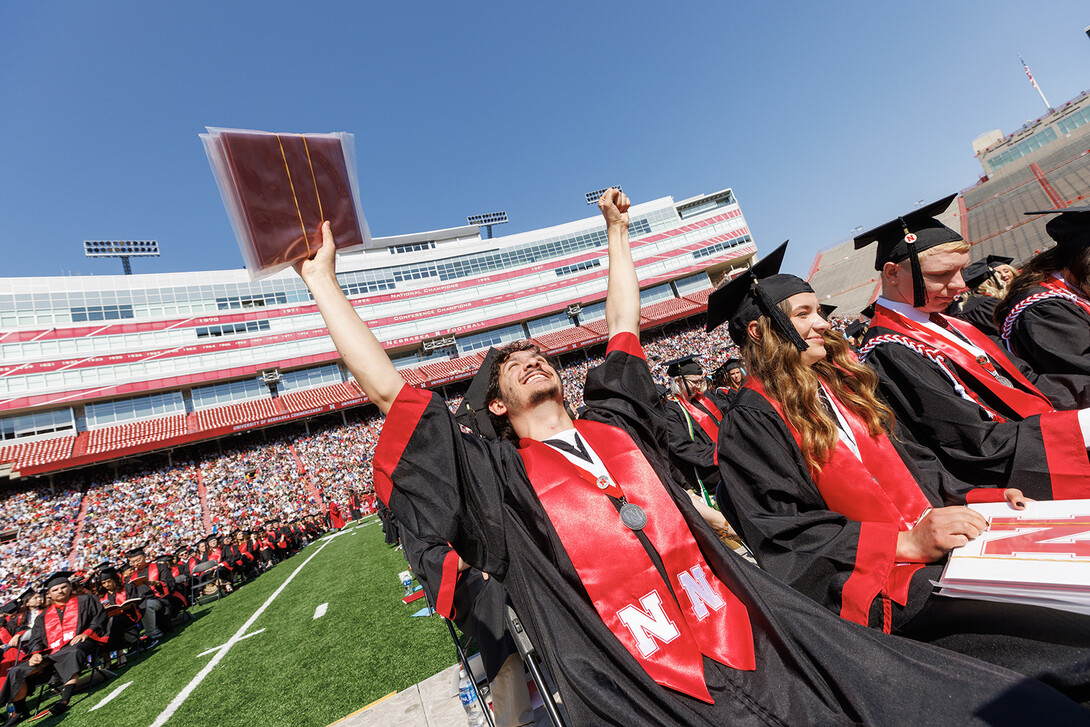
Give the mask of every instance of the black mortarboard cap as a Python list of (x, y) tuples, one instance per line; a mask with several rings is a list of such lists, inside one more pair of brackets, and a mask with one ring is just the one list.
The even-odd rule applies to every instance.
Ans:
[(985, 259), (989, 268), (994, 269), (1000, 265), (1011, 265), (1013, 262), (1013, 258), (1006, 256), (991, 254), (989, 254)]
[(454, 414), (457, 422), (487, 439), (497, 439), (498, 437), (490, 418), (486, 399), (489, 387), (490, 373), (493, 362), (502, 355), (497, 349), (490, 347), (487, 352), (481, 365), (472, 380), (466, 392), (462, 403)]
[(743, 364), (741, 360), (737, 358), (732, 357), (722, 364), (721, 367), (723, 371), (728, 372), (735, 369), (743, 369)]
[(820, 304), (820, 309), (822, 317), (827, 320), (833, 313), (836, 310), (837, 306), (829, 304)]
[(860, 311), (860, 315), (864, 316), (869, 319), (872, 319), (875, 315), (876, 311), (875, 308), (876, 302), (873, 302)]
[(854, 338), (862, 333), (865, 328), (865, 324), (860, 319), (849, 324), (845, 329), (845, 335), (850, 338)]
[(125, 554), (126, 558), (133, 558), (145, 555), (145, 549), (141, 546), (137, 546), (126, 551)]
[(778, 308), (778, 304), (792, 296), (801, 293), (812, 293), (813, 289), (807, 282), (793, 275), (779, 273), (788, 242), (786, 241), (771, 253), (738, 276), (716, 290), (708, 297), (707, 328), (709, 332), (729, 319), (728, 330), (730, 338), (741, 347), (747, 339), (747, 325), (762, 316), (768, 317), (783, 336), (801, 351), (808, 349), (808, 344), (802, 340), (786, 315)]
[(71, 582), (70, 578), (74, 575), (73, 571), (62, 570), (55, 572), (46, 578), (43, 584), (43, 588), (47, 590), (55, 586), (66, 583), (70, 584)]
[(971, 288), (975, 288), (983, 283), (991, 276), (993, 272), (989, 266), (987, 260), (982, 259), (974, 262), (967, 266), (962, 271), (962, 275), (965, 285)]
[(667, 375), (671, 377), (688, 376), (686, 375), (700, 376), (704, 373), (703, 369), (697, 359), (696, 355), (691, 354), (662, 363), (666, 368)]
[(102, 571), (113, 567), (112, 561), (104, 561), (95, 566), (93, 570), (101, 572)]
[(30, 598), (30, 596), (37, 592), (34, 587), (28, 587), (15, 599), (21, 603), (25, 603), (26, 600)]
[(13, 599), (0, 606), (0, 614), (8, 614), (13, 613), (19, 608), (19, 604), (17, 599)]
[(120, 582), (120, 576), (118, 571), (114, 567), (109, 567), (99, 571), (99, 576), (100, 580), (116, 580)]
[(1090, 204), (1056, 209), (1031, 211), (1024, 212), (1025, 215), (1056, 214), (1046, 225), (1046, 232), (1058, 245), (1072, 247), (1085, 247), (1090, 246)]
[(924, 305), (925, 291), (918, 256), (923, 251), (948, 242), (964, 241), (960, 235), (934, 218), (946, 210), (958, 194), (954, 193), (865, 232), (854, 238), (855, 248), (860, 249), (877, 242), (875, 270), (881, 271), (886, 262), (897, 263), (909, 259), (914, 285), (914, 308)]

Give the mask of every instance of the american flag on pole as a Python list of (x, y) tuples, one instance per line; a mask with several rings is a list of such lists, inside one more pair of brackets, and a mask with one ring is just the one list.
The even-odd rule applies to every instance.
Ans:
[(1034, 88), (1040, 92), (1040, 89), (1030, 70), (1023, 60), (1020, 56), (1020, 60), (1026, 73)]
[(1034, 78), (1030, 70), (1019, 53), (1019, 59), (1034, 89), (1038, 92), (1049, 111), (1051, 112), (1052, 108), (1044, 94)]

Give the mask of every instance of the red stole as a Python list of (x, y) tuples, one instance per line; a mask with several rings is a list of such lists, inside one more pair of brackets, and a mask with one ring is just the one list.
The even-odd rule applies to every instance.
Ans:
[(1054, 411), (1052, 404), (1017, 368), (991, 340), (971, 325), (945, 315), (939, 314), (948, 325), (985, 353), (1002, 375), (1012, 382), (1015, 386), (1005, 386), (989, 372), (989, 363), (976, 358), (963, 348), (954, 344), (924, 325), (911, 320), (896, 312), (878, 305), (870, 328), (887, 328), (903, 334), (937, 351), (952, 361), (973, 380), (973, 386), (967, 387), (967, 393), (973, 394), (972, 389), (984, 388), (1001, 400), (1022, 419)]
[(46, 639), (50, 653), (54, 653), (65, 646), (76, 636), (78, 625), (78, 599), (73, 595), (65, 605), (63, 620), (58, 615), (58, 608), (53, 606), (48, 607), (44, 615), (44, 626)]
[(671, 584), (665, 584), (635, 533), (623, 525), (611, 500), (576, 466), (546, 444), (522, 439), (520, 452), (530, 482), (603, 622), (656, 683), (712, 704), (703, 675), (702, 655), (739, 670), (756, 669), (751, 625), (746, 607), (716, 576), (706, 562), (682, 514), (647, 459), (623, 429), (580, 419), (574, 426), (600, 458), (628, 501), (643, 508), (649, 519), (642, 531), (660, 557)]
[[(841, 411), (855, 439), (859, 452), (858, 458), (843, 441), (838, 441), (819, 471), (809, 472), (829, 509), (859, 523), (885, 523), (895, 526), (898, 532), (908, 531), (931, 506), (923, 492), (886, 435), (872, 436), (863, 419), (844, 406)], [(880, 591), (901, 605), (906, 604), (911, 576), (924, 564), (887, 562), (884, 567), (864, 551), (869, 547), (888, 545), (880, 535), (867, 528), (860, 533), (855, 569), (843, 587), (841, 617), (868, 625), (870, 604)], [(784, 414), (781, 402), (768, 394), (760, 381), (750, 376), (744, 386), (752, 389), (770, 403), (787, 426), (801, 451), (802, 437)], [(879, 560), (886, 560), (885, 554), (879, 554)]]
[[(714, 403), (703, 394), (697, 393), (692, 397), (701, 406), (697, 406), (680, 396), (676, 397), (677, 401), (688, 414), (693, 418), (712, 441), (713, 446), (717, 447), (719, 426), (722, 416)], [(717, 450), (713, 459), (717, 464)]]

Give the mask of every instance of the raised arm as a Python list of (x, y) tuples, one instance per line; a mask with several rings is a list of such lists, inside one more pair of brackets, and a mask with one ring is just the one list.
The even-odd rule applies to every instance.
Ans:
[(341, 289), (335, 275), (335, 247), (329, 221), (322, 224), (322, 246), (312, 258), (296, 264), (295, 269), (309, 289), (313, 296), (337, 350), (366, 395), (384, 414), (388, 412), (405, 382), (392, 363), (378, 340), (359, 316)]
[(639, 285), (629, 245), (628, 232), (630, 199), (618, 189), (610, 188), (598, 199), (598, 205), (606, 222), (607, 230), (609, 265), (607, 294), (605, 310), (608, 334), (610, 338), (620, 333), (629, 332), (639, 336), (640, 306)]

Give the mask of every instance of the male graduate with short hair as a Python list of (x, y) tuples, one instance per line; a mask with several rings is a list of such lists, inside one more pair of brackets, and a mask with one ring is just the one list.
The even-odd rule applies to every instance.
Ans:
[(29, 718), (26, 697), (31, 683), (41, 683), (54, 672), (62, 683), (61, 698), (49, 709), (55, 716), (67, 710), (78, 676), (88, 659), (106, 640), (106, 613), (96, 596), (88, 594), (73, 595), (69, 571), (60, 571), (47, 578), (44, 585), (50, 601), (43, 613), (35, 622), (25, 648), (31, 654), (26, 661), (12, 667), (0, 692), (0, 704), (13, 704), (14, 710), (4, 726), (11, 727)]
[(722, 414), (721, 406), (706, 394), (708, 383), (701, 365), (693, 354), (663, 364), (669, 377), (671, 398), (664, 399), (667, 421), (668, 450), (674, 463), (685, 478), (690, 489), (710, 504), (710, 493), (714, 493), (719, 483), (719, 474), (716, 456), (716, 447)]
[(157, 640), (163, 638), (163, 627), (170, 628), (173, 615), (184, 607), (184, 603), (178, 602), (177, 589), (170, 568), (156, 562), (148, 563), (144, 547), (135, 547), (125, 553), (132, 570), (127, 582), (134, 586), (133, 595), (144, 600), (141, 606), (144, 626), (150, 639)]
[(1024, 363), (1010, 357), (976, 328), (941, 313), (965, 287), (961, 271), (968, 263), (968, 243), (934, 217), (948, 208), (952, 195), (854, 238), (857, 248), (878, 242), (875, 269), (881, 272), (882, 290), (859, 356), (879, 374), (879, 392), (893, 411), (897, 420), (920, 445), (931, 450), (950, 473), (981, 491), (970, 492), (969, 501), (999, 500), (1005, 487), (1017, 487), (1032, 499), (1066, 499), (1090, 497), (1090, 459), (1086, 456), (1090, 437), (1090, 411), (1056, 411), (1077, 407), (1068, 388), (1035, 374)]
[(311, 291), (339, 352), (371, 401), (388, 416), (374, 458), (376, 492), (409, 528), (427, 528), (448, 541), (467, 563), (501, 580), (532, 642), (541, 651), (573, 724), (667, 725), (1020, 724), (1047, 712), (1052, 722), (1084, 723), (1089, 715), (1054, 690), (1010, 672), (923, 645), (896, 639), (843, 621), (729, 551), (702, 520), (682, 487), (673, 481), (665, 444), (664, 413), (639, 340), (639, 288), (628, 240), (628, 198), (612, 188), (598, 200), (607, 228), (609, 263), (606, 315), (609, 340), (604, 362), (589, 372), (585, 386), (586, 415), (573, 423), (565, 411), (560, 377), (538, 350), (524, 342), (507, 346), (490, 371), (495, 382), (487, 411), (508, 437), (494, 443), (463, 431), (438, 395), (408, 386), (341, 289), (333, 267), (335, 246), (328, 222), (322, 225), (323, 244), (314, 257), (295, 266)]

